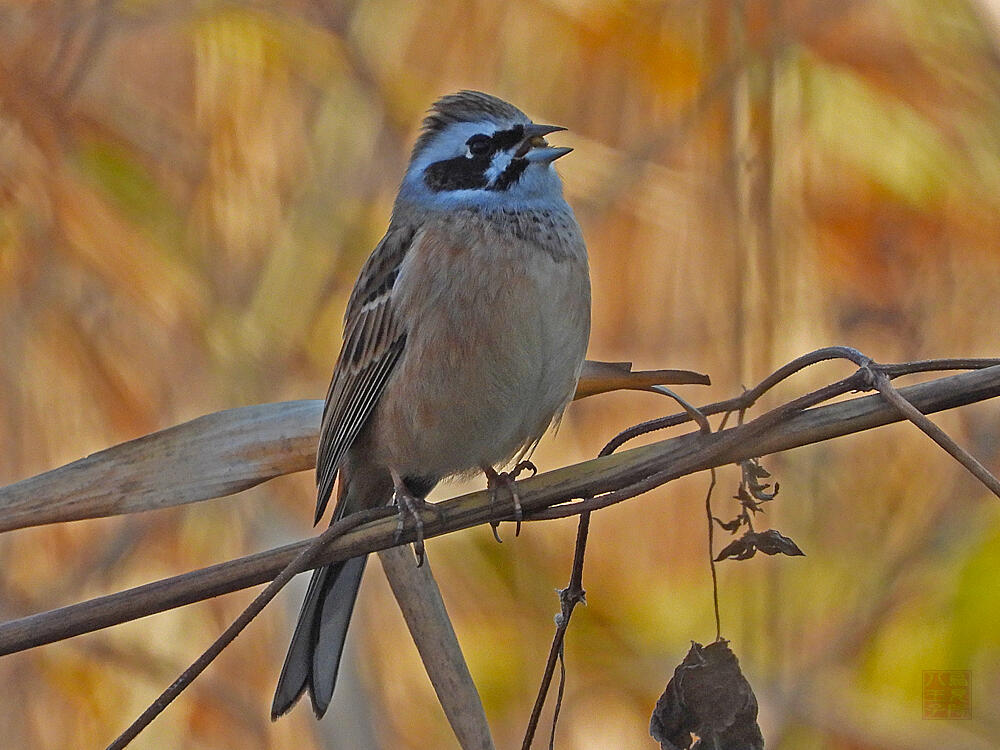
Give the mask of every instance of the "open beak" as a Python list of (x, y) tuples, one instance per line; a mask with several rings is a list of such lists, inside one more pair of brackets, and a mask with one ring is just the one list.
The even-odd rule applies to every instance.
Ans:
[(524, 158), (530, 162), (548, 164), (574, 150), (566, 147), (549, 147), (544, 137), (549, 134), (566, 130), (564, 127), (552, 125), (530, 124), (524, 127), (525, 137), (513, 156), (520, 158)]

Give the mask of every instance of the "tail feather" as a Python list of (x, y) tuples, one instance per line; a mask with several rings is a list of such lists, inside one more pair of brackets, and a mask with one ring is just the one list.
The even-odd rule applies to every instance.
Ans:
[(314, 711), (321, 718), (329, 706), (337, 676), (349, 624), (367, 557), (362, 556), (320, 568), (313, 573), (276, 689), (271, 710), (272, 720), (286, 714), (308, 688)]
[[(332, 564), (314, 571), (305, 597), (276, 689), (271, 710), (272, 720), (286, 713), (308, 690), (315, 714), (321, 719), (330, 704), (349, 625), (367, 557), (361, 556)], [(386, 469), (368, 459), (368, 451), (363, 441), (350, 449), (340, 470), (336, 504), (331, 523), (357, 511), (387, 504), (393, 497), (392, 477)]]

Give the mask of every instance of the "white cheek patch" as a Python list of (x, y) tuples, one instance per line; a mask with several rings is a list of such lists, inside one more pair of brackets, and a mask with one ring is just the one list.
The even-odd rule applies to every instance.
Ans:
[(502, 151), (495, 154), (489, 167), (484, 174), (487, 180), (488, 184), (492, 184), (506, 169), (511, 163), (513, 156), (511, 152)]

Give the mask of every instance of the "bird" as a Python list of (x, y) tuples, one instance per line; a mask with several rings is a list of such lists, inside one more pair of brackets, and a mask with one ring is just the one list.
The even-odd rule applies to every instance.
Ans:
[[(496, 471), (528, 456), (549, 427), (557, 423), (575, 391), (589, 340), (591, 297), (587, 251), (580, 227), (566, 199), (554, 163), (573, 149), (551, 146), (545, 137), (566, 128), (533, 123), (518, 107), (487, 93), (465, 90), (438, 98), (425, 116), (395, 201), (387, 230), (364, 264), (347, 303), (342, 346), (325, 400), (316, 464), (318, 524), (337, 485), (332, 523), (354, 512), (397, 503), (400, 521), (409, 513), (417, 525), (417, 543), (423, 542), (419, 513), (429, 492), (443, 479), (485, 473), (491, 491), (506, 483), (521, 519), (513, 472)], [(272, 700), (272, 721), (284, 714), (308, 691), (316, 718), (322, 718), (331, 701), (346, 636), (366, 560), (363, 555), (314, 570)]]

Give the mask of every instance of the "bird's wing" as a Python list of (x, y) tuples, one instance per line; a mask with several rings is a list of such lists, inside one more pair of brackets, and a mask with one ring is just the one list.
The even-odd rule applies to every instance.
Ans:
[(393, 289), (402, 261), (414, 240), (414, 232), (409, 228), (391, 226), (364, 265), (350, 297), (345, 315), (344, 341), (325, 401), (317, 458), (317, 479), (318, 495), (316, 513), (317, 523), (327, 506), (341, 462), (370, 415), (403, 351), (406, 338), (406, 329), (394, 308)]

